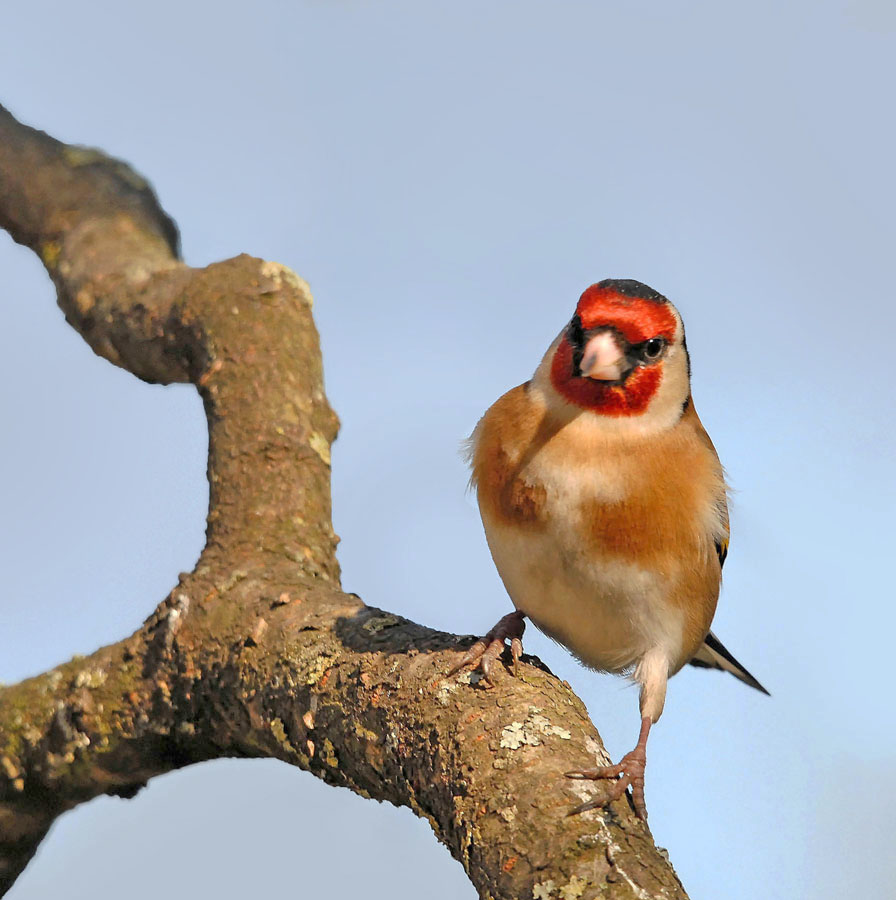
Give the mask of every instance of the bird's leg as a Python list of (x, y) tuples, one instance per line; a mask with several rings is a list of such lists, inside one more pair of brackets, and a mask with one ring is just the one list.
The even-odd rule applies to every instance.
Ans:
[(470, 648), (461, 660), (448, 671), (447, 676), (451, 676), (472, 663), (482, 672), (483, 679), (488, 685), (493, 686), (490, 675), (492, 662), (502, 654), (505, 646), (505, 641), (509, 640), (513, 662), (513, 675), (517, 674), (518, 662), (522, 652), (522, 637), (525, 628), (524, 615), (520, 610), (503, 616), (496, 625)]
[(571, 811), (570, 815), (577, 814), (586, 810), (603, 806), (622, 797), (628, 787), (632, 787), (632, 797), (636, 814), (643, 820), (647, 821), (647, 813), (644, 795), (644, 777), (646, 762), (646, 745), (652, 721), (648, 715), (642, 718), (639, 737), (636, 747), (622, 758), (617, 765), (603, 766), (581, 771), (566, 773), (567, 777), (592, 780), (618, 778), (605, 796), (580, 805)]

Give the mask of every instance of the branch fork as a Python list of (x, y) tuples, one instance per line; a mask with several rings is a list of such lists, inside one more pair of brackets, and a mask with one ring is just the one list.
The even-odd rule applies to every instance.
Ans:
[(198, 562), (133, 636), (0, 691), (0, 895), (12, 885), (59, 814), (102, 793), (133, 796), (152, 777), (196, 762), (226, 756), (274, 757), (360, 794), (410, 808), (428, 820), (484, 898), (684, 898), (677, 877), (624, 796), (607, 809), (566, 816), (596, 788), (562, 777), (590, 760), (607, 761), (582, 702), (545, 668), (522, 663), (516, 679), (494, 664), (492, 691), (470, 684), (469, 676), (446, 677), (460, 655), (459, 638), (370, 607), (341, 589), (330, 512), (330, 448), (339, 424), (324, 395), (321, 355), (307, 285), (284, 266), (243, 255), (196, 270), (179, 260), (176, 228), (145, 181), (124, 164), (95, 151), (69, 146), (18, 122), (0, 106), (0, 225), (42, 257), (67, 319), (98, 354), (149, 382), (192, 382), (202, 395), (208, 420), (210, 501), (206, 548)]

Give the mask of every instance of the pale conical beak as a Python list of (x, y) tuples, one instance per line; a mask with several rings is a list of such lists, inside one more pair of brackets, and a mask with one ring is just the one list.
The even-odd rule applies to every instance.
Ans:
[(603, 331), (590, 338), (585, 346), (580, 367), (581, 375), (597, 380), (606, 381), (619, 381), (628, 365), (625, 356), (614, 333), (609, 331)]

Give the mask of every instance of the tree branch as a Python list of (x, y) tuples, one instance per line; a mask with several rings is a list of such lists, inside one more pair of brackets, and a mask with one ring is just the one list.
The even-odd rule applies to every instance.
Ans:
[(570, 818), (567, 811), (602, 788), (562, 778), (564, 772), (607, 758), (581, 701), (532, 657), (517, 679), (501, 677), (495, 690), (443, 676), (468, 639), (437, 632), (366, 605), (341, 591), (330, 514), (330, 448), (339, 424), (324, 395), (319, 345), (307, 285), (283, 266), (244, 256), (196, 270), (178, 260), (176, 229), (144, 181), (124, 164), (95, 151), (67, 146), (18, 122), (0, 106), (0, 224), (43, 259), (67, 319), (97, 353), (149, 382), (193, 382), (202, 394), (208, 419), (210, 501), (206, 547), (199, 561), (133, 636), (0, 691), (0, 895), (13, 884), (58, 814), (102, 793), (132, 796), (151, 777), (194, 762), (225, 756), (275, 757), (366, 796), (409, 807), (428, 820), (484, 898), (686, 897), (674, 873), (626, 801)]

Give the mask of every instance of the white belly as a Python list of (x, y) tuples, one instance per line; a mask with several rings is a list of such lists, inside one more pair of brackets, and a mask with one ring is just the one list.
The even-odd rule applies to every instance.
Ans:
[(581, 542), (573, 531), (565, 534), (556, 527), (540, 531), (490, 522), (483, 516), (487, 539), (496, 567), (515, 606), (527, 615), (537, 627), (564, 645), (587, 666), (604, 671), (621, 672), (633, 667), (651, 650), (670, 661), (678, 658), (683, 638), (682, 614), (667, 602), (669, 573), (651, 572), (613, 557), (587, 558), (579, 549)]

